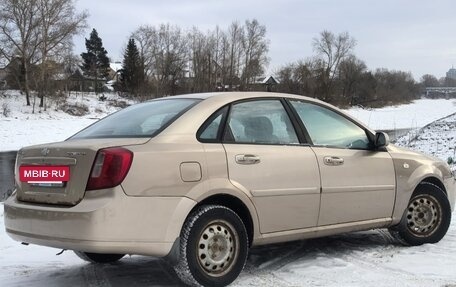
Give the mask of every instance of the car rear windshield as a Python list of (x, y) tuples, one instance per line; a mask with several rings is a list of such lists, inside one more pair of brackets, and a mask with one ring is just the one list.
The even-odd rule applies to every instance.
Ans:
[(194, 105), (200, 101), (199, 99), (162, 99), (134, 105), (117, 112), (97, 122), (74, 135), (69, 139), (104, 138), (119, 138), (142, 137), (153, 137), (165, 128)]

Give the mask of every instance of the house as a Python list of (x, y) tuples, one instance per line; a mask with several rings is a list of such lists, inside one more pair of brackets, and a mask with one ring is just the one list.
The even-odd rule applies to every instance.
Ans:
[(114, 62), (111, 62), (109, 68), (109, 70), (108, 81), (112, 81), (117, 82), (119, 81), (120, 74), (122, 70), (122, 63), (118, 61)]
[(249, 90), (262, 91), (266, 91), (270, 92), (275, 90), (275, 86), (281, 83), (280, 82), (280, 81), (273, 76), (271, 75), (267, 75), (269, 76), (258, 77), (256, 78), (254, 83), (253, 83), (249, 86)]

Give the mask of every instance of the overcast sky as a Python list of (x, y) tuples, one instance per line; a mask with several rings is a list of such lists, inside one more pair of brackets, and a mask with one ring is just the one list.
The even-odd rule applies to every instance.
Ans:
[(456, 64), (456, 0), (415, 1), (387, 0), (300, 0), (282, 0), (278, 1), (242, 0), (219, 1), (215, 0), (122, 0), (80, 0), (76, 2), (79, 10), (86, 9), (90, 14), (88, 21), (90, 27), (84, 37), (75, 38), (76, 52), (80, 53), (85, 49), (84, 40), (90, 32), (91, 28), (96, 28), (112, 60), (122, 60), (122, 50), (131, 32), (143, 24), (157, 25), (167, 23), (189, 29), (194, 26), (198, 27), (203, 31), (211, 30), (217, 25), (225, 29), (235, 20), (240, 22), (255, 18), (267, 27), (267, 37), (270, 41), (269, 56), (271, 60), (267, 71), (272, 73), (283, 64), (310, 57), (313, 53), (311, 45), (312, 39), (325, 29), (337, 33), (346, 31), (358, 41), (354, 53), (364, 61), (371, 70), (382, 67), (398, 70), (410, 71), (417, 80), (425, 73), (433, 74), (439, 78), (445, 76), (446, 71)]

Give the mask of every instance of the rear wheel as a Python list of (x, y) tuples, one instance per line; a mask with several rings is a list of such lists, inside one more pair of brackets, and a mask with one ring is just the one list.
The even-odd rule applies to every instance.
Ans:
[(419, 245), (427, 243), (435, 243), (441, 240), (446, 233), (449, 227), (451, 219), (451, 208), (448, 200), (444, 192), (436, 185), (429, 183), (421, 183), (414, 192), (402, 217), (401, 221), (398, 225), (391, 229), (391, 233), (402, 242), (408, 245)]
[(244, 267), (247, 258), (248, 250), (248, 236), (243, 222), (235, 212), (225, 207), (216, 205), (207, 205), (199, 208), (188, 217), (181, 232), (180, 243), (180, 254), (178, 263), (174, 268), (180, 279), (185, 283), (192, 286), (224, 286), (228, 285), (236, 279)]
[(119, 260), (125, 256), (124, 254), (111, 254), (91, 253), (79, 251), (74, 251), (75, 254), (80, 258), (85, 261), (93, 263), (111, 263), (115, 262)]

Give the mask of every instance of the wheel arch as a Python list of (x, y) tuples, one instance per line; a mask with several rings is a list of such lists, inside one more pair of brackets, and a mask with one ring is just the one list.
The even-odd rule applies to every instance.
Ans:
[(423, 183), (429, 183), (435, 185), (441, 189), (445, 194), (446, 195), (448, 195), (445, 186), (441, 180), (436, 177), (432, 176), (429, 176), (424, 178), (418, 183), (419, 184), (415, 187), (414, 192), (418, 186)]
[(243, 222), (247, 232), (249, 241), (249, 246), (253, 246), (252, 245), (254, 239), (255, 229), (255, 225), (253, 217), (250, 210), (242, 200), (237, 197), (230, 194), (224, 193), (220, 193), (209, 196), (203, 199), (196, 204), (190, 212), (191, 213), (195, 210), (201, 206), (214, 204), (224, 206), (232, 210), (240, 217)]

